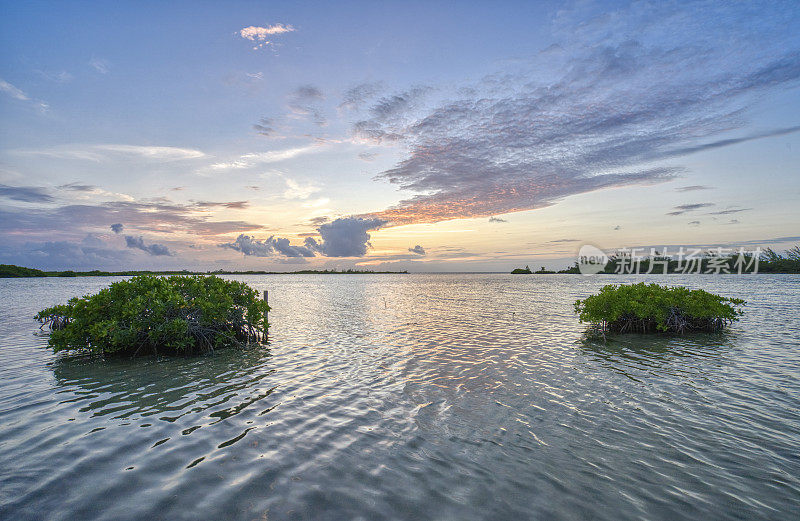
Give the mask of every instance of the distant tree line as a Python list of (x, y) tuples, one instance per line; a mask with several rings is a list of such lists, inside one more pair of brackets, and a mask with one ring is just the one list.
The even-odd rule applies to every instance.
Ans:
[[(692, 251), (690, 255), (675, 256), (661, 255), (657, 252), (649, 256), (636, 256), (629, 250), (619, 251), (611, 255), (605, 267), (600, 273), (605, 274), (627, 274), (631, 273), (648, 274), (681, 274), (774, 273), (800, 273), (800, 246), (795, 246), (783, 253), (779, 253), (770, 248), (755, 253), (734, 251), (721, 253), (721, 250)], [(572, 266), (556, 272), (548, 271), (543, 267), (534, 273), (529, 267), (513, 269), (512, 274), (545, 274), (549, 273), (570, 274), (580, 274), (579, 265), (577, 261)]]
[(230, 271), (222, 270), (199, 272), (186, 270), (174, 271), (148, 271), (144, 270), (110, 271), (93, 270), (89, 271), (43, 271), (37, 269), (5, 264), (0, 264), (0, 278), (35, 277), (75, 277), (98, 276), (128, 276), (151, 275), (204, 275), (208, 274), (221, 275), (253, 275), (276, 274), (407, 274), (407, 271), (380, 271), (348, 269), (344, 270), (302, 270), (291, 272), (249, 271)]

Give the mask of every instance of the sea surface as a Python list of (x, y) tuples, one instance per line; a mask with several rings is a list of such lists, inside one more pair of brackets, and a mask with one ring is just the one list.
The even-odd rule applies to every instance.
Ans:
[[(52, 354), (33, 316), (40, 309), (102, 288), (117, 278), (0, 279), (0, 520), (91, 520), (470, 519), (627, 520), (800, 519), (800, 275), (718, 276), (516, 276), (496, 274), (408, 275), (278, 275), (237, 277), (259, 290), (269, 289), (271, 333), (268, 347), (224, 350), (198, 358), (114, 360)], [(743, 319), (725, 333), (672, 337), (625, 335), (605, 344), (586, 340), (571, 304), (608, 283), (643, 280), (700, 288), (749, 301)]]

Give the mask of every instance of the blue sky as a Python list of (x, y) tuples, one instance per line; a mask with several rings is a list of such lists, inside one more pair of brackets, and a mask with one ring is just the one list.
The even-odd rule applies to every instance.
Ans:
[(405, 2), (401, 3), (159, 2), (1, 2), (0, 6), (0, 262), (55, 269), (202, 268), (289, 270), (316, 267), (359, 267), (441, 271), (504, 271), (519, 264), (566, 266), (583, 242), (605, 247), (760, 244), (780, 249), (799, 242), (800, 155), (800, 9), (796, 2)]

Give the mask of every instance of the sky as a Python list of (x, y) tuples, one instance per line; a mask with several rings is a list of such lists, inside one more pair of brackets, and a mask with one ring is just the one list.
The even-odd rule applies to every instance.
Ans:
[(1, 2), (0, 10), (0, 262), (46, 269), (148, 269), (239, 270), (362, 269), (434, 272), (505, 271), (520, 266), (559, 268), (572, 264), (581, 244), (604, 248), (765, 247), (783, 250), (800, 242), (800, 6), (789, 2), (436, 2)]

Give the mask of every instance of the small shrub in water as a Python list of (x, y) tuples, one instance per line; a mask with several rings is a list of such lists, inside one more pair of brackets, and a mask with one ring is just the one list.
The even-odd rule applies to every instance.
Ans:
[(682, 334), (693, 331), (714, 332), (737, 320), (743, 312), (738, 308), (746, 304), (744, 300), (719, 296), (702, 290), (690, 290), (684, 287), (668, 287), (651, 284), (639, 283), (630, 285), (607, 285), (601, 289), (600, 293), (575, 302), (575, 310), (581, 322), (591, 323), (602, 333), (616, 333), (635, 332), (646, 333), (661, 332)]
[(208, 352), (218, 348), (264, 341), (268, 329), (267, 316), (270, 307), (259, 298), (259, 293), (241, 282), (225, 280), (214, 276), (179, 276), (163, 277), (144, 275), (116, 282), (96, 294), (72, 299), (67, 303), (42, 310), (35, 318), (51, 328), (49, 344), (55, 352), (66, 350), (85, 350), (105, 354), (191, 354)]

